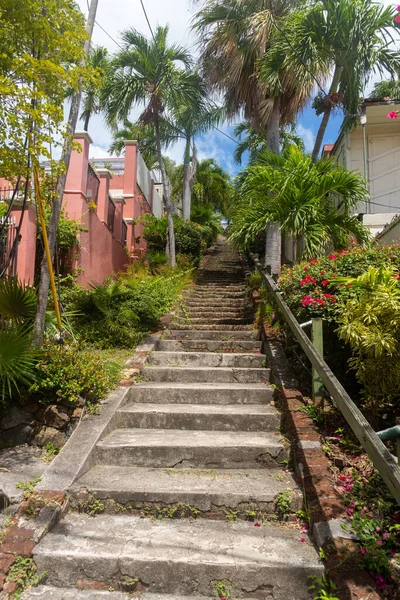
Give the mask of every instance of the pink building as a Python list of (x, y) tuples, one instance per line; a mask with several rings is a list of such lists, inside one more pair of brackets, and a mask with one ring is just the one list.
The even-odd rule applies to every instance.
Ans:
[[(78, 221), (84, 229), (79, 235), (77, 250), (74, 254), (73, 268), (80, 271), (78, 282), (85, 287), (94, 282), (100, 283), (108, 276), (125, 269), (132, 260), (143, 255), (146, 249), (146, 243), (142, 236), (142, 225), (139, 220), (145, 213), (152, 213), (159, 217), (162, 215), (162, 192), (155, 173), (148, 170), (138, 149), (135, 141), (126, 141), (125, 158), (97, 160), (92, 163), (100, 164), (106, 162), (117, 163), (118, 167), (115, 173), (106, 168), (95, 168), (89, 161), (91, 139), (87, 132), (77, 132), (73, 138), (81, 147), (81, 152), (73, 151), (67, 177), (63, 206), (67, 217)], [(25, 211), (18, 237), (18, 251), (7, 272), (17, 273), (20, 279), (33, 284), (34, 276), (36, 244), (36, 211), (33, 204), (29, 204)], [(21, 206), (17, 204), (12, 210), (7, 243), (11, 248), (21, 216)], [(7, 191), (3, 195), (9, 195), (9, 184), (0, 178), (0, 201), (2, 189)]]

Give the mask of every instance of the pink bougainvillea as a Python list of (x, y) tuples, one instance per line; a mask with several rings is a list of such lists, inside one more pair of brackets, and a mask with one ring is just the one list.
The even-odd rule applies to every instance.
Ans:
[[(385, 116), (390, 119), (398, 119), (398, 113), (395, 111), (391, 111)], [(400, 15), (398, 15), (395, 20), (398, 22), (400, 22)]]

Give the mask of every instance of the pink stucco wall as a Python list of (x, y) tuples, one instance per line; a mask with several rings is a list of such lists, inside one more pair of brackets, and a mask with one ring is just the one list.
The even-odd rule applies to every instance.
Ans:
[[(17, 274), (20, 281), (30, 284), (34, 283), (35, 260), (36, 250), (36, 236), (37, 232), (36, 217), (36, 210), (31, 205), (27, 205), (23, 217), (20, 233), (20, 239), (18, 247), (17, 262)], [(18, 207), (11, 210), (11, 217), (15, 217), (17, 226), (21, 218), (22, 207)]]

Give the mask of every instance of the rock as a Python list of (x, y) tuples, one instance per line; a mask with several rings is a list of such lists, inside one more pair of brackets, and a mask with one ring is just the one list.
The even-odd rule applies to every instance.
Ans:
[(34, 444), (42, 447), (51, 442), (56, 448), (61, 448), (65, 443), (66, 439), (66, 435), (62, 432), (57, 429), (50, 427), (43, 427), (40, 431), (36, 436), (34, 440)]
[(18, 408), (14, 406), (9, 409), (7, 413), (2, 419), (0, 423), (0, 428), (5, 430), (10, 429), (22, 424), (26, 424), (30, 422), (32, 418), (29, 413)]
[(10, 505), (10, 501), (7, 495), (2, 488), (1, 490), (0, 488), (0, 510), (1, 510), (8, 509), (6, 508)]
[(25, 424), (21, 424), (14, 427), (0, 432), (0, 439), (3, 444), (7, 446), (14, 446), (24, 444), (28, 442), (31, 438), (33, 434), (33, 426)]
[(39, 404), (35, 403), (30, 403), (28, 404), (23, 406), (23, 410), (28, 413), (31, 414), (32, 414), (38, 411), (40, 407)]
[(36, 417), (41, 421), (47, 426), (53, 428), (60, 429), (66, 426), (69, 421), (68, 413), (68, 409), (62, 406), (51, 404), (40, 411), (39, 415)]
[(72, 414), (72, 418), (80, 418), (82, 413), (82, 411), (83, 409), (79, 407), (76, 407)]
[(400, 589), (400, 553), (399, 553), (389, 560), (389, 569), (392, 577), (399, 587), (399, 591)]

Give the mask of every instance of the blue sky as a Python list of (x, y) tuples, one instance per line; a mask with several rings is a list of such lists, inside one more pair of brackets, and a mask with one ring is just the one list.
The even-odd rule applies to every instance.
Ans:
[[(120, 31), (128, 27), (134, 27), (146, 35), (150, 34), (142, 9), (140, 0), (99, 0), (97, 16), (97, 21), (103, 29), (96, 25), (93, 37), (93, 42), (98, 45), (105, 45), (112, 54), (119, 49), (109, 35), (118, 42)], [(196, 55), (196, 41), (191, 30), (190, 25), (195, 11), (194, 6), (202, 4), (193, 0), (143, 0), (152, 26), (170, 24), (170, 41), (190, 48), (192, 52)], [(196, 142), (200, 159), (213, 157), (233, 176), (241, 167), (234, 163), (233, 156), (235, 144), (217, 131), (211, 130), (207, 135), (199, 138)], [(101, 158), (109, 156), (108, 150), (111, 140), (110, 132), (106, 129), (102, 116), (97, 114), (92, 120), (89, 127), (89, 132), (93, 140), (91, 151), (91, 157)], [(320, 121), (311, 107), (307, 107), (298, 119), (298, 133), (303, 137), (307, 151), (311, 151)], [(323, 143), (332, 143), (336, 140), (342, 120), (342, 115), (338, 114), (331, 116)], [(178, 162), (182, 162), (183, 154), (183, 142), (177, 144), (165, 153)], [(226, 124), (219, 129), (233, 137), (234, 125)], [(83, 13), (87, 13), (87, 0), (77, 0)], [(393, 4), (387, 0), (383, 0), (383, 4)]]

